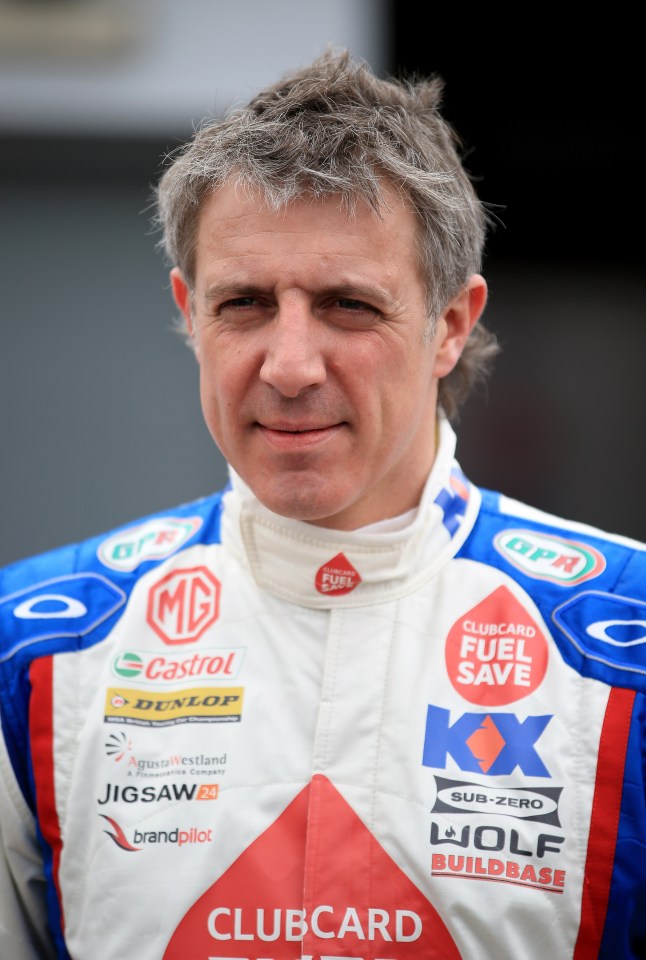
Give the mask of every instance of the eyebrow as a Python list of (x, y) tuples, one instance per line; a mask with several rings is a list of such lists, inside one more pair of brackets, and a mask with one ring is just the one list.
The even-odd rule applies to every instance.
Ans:
[[(317, 288), (316, 296), (334, 296), (342, 298), (361, 300), (362, 299), (375, 300), (387, 306), (394, 306), (396, 302), (392, 294), (379, 284), (356, 283), (348, 281)], [(204, 301), (208, 303), (224, 299), (245, 296), (265, 296), (273, 291), (271, 287), (265, 287), (255, 283), (241, 280), (211, 284), (204, 293)]]
[(266, 293), (261, 287), (252, 283), (241, 282), (226, 282), (214, 284), (208, 287), (204, 295), (204, 301), (210, 302), (231, 297), (250, 296)]

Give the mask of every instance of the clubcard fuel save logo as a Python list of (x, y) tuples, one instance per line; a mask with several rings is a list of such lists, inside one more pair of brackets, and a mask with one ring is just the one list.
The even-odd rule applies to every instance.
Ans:
[(501, 586), (456, 621), (448, 633), (445, 653), (448, 676), (453, 686), (461, 696), (473, 703), (489, 706), (502, 706), (518, 700), (534, 692), (543, 680), (548, 663), (547, 641), (540, 627), (527, 611), (505, 586)]
[(322, 565), (316, 573), (315, 584), (317, 591), (325, 595), (334, 595), (338, 596), (350, 593), (361, 583), (361, 576), (345, 555), (341, 552)]

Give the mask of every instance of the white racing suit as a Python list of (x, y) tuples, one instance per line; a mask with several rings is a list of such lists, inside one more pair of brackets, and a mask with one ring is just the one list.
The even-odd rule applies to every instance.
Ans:
[(646, 553), (643, 545), (547, 515), (469, 484), (454, 459), (455, 435), (442, 421), (440, 449), (415, 520), (403, 530), (339, 532), (281, 518), (263, 508), (233, 473), (229, 490), (93, 539), (6, 567), (0, 580), (0, 703), (3, 737), (0, 752), (0, 955), (3, 960), (182, 960), (340, 958), (359, 960), (626, 960), (646, 956), (644, 749), (644, 674), (646, 670)]

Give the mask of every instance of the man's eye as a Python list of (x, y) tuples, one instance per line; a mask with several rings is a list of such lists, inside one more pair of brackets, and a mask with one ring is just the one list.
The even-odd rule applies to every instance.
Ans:
[(228, 300), (220, 305), (220, 310), (232, 308), (242, 308), (252, 306), (257, 302), (254, 297), (249, 296), (247, 297), (239, 297)]
[(359, 310), (370, 309), (366, 304), (361, 301), (348, 298), (338, 298), (338, 305), (344, 309), (351, 310)]

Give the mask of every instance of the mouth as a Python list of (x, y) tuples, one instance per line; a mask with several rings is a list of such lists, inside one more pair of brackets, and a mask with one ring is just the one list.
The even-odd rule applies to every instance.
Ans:
[(270, 446), (281, 451), (298, 450), (308, 447), (315, 446), (326, 442), (338, 433), (345, 425), (341, 422), (323, 426), (311, 426), (275, 425), (271, 426), (257, 422), (256, 427), (263, 438)]

